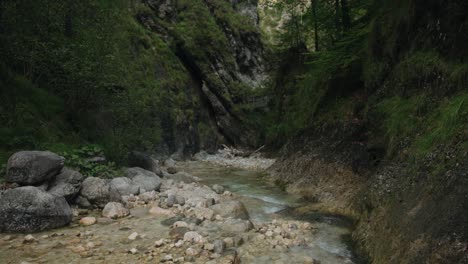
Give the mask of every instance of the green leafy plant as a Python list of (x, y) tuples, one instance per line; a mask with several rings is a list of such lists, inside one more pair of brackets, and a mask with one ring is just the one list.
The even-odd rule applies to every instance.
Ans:
[(104, 158), (104, 151), (100, 146), (96, 145), (87, 145), (80, 148), (69, 151), (59, 153), (66, 158), (66, 166), (70, 167), (79, 171), (84, 175), (89, 177), (89, 176), (105, 178), (110, 178), (118, 176), (121, 172), (114, 162), (109, 162), (104, 159), (101, 161), (93, 160), (93, 158)]

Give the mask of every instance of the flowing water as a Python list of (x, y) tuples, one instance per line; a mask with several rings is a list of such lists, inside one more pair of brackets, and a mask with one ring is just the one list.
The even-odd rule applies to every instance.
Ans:
[[(75, 220), (72, 225), (62, 228), (34, 234), (35, 242), (29, 243), (24, 243), (24, 235), (16, 234), (0, 234), (0, 263), (137, 263), (159, 263), (159, 259), (166, 254), (171, 254), (175, 257), (184, 255), (185, 249), (169, 248), (154, 249), (154, 242), (161, 238), (166, 239), (169, 235), (170, 228), (167, 224), (163, 224), (165, 218), (159, 218), (148, 214), (149, 207), (143, 207), (132, 209), (132, 217), (115, 220), (110, 220), (90, 226), (79, 226)], [(350, 233), (349, 229), (339, 224), (339, 219), (325, 217), (319, 214), (318, 221), (312, 221), (315, 232), (306, 232), (303, 238), (307, 243), (302, 246), (295, 246), (288, 248), (275, 248), (265, 242), (255, 240), (256, 233), (252, 231), (241, 235), (249, 235), (253, 238), (237, 249), (242, 263), (254, 264), (269, 263), (302, 263), (340, 264), (347, 263), (354, 263), (352, 253), (342, 238)], [(286, 193), (275, 186), (262, 179), (262, 173), (240, 169), (233, 169), (210, 164), (205, 162), (187, 162), (181, 164), (179, 169), (184, 170), (200, 178), (202, 182), (208, 185), (221, 184), (234, 193), (234, 197), (242, 201), (246, 206), (254, 224), (271, 223), (274, 219), (283, 220), (290, 218), (287, 214), (278, 212), (288, 212), (288, 208), (301, 205), (300, 198)], [(127, 239), (132, 232), (136, 232), (141, 236), (134, 241)], [(211, 231), (201, 225), (198, 231), (207, 234)], [(90, 211), (89, 214), (100, 218), (100, 211)], [(136, 254), (127, 253), (133, 248), (137, 250)], [(207, 263), (198, 259), (195, 263)]]
[[(281, 213), (292, 207), (299, 206), (302, 204), (300, 197), (289, 194), (264, 179), (264, 173), (234, 168), (221, 167), (207, 163), (193, 162), (189, 162), (184, 165), (186, 171), (202, 179), (202, 182), (208, 185), (218, 184), (222, 185), (228, 190), (238, 195), (238, 199), (244, 203), (249, 213), (254, 224), (258, 224), (266, 222), (270, 222), (275, 219), (294, 219), (294, 217)], [(350, 234), (350, 229), (343, 223), (342, 219), (318, 214), (314, 214), (312, 222), (317, 229), (315, 233), (306, 239), (310, 241), (307, 247), (294, 247), (285, 252), (278, 253), (273, 250), (261, 250), (249, 252), (240, 255), (244, 263), (307, 263), (307, 260), (313, 259), (317, 260), (322, 264), (332, 264), (355, 263), (352, 252), (343, 238)]]

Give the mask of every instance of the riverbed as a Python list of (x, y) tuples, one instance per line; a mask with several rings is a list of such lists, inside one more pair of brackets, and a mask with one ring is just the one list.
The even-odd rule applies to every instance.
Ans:
[[(192, 263), (277, 263), (350, 264), (355, 262), (351, 251), (343, 238), (350, 234), (350, 229), (332, 218), (327, 221), (306, 221), (285, 213), (291, 208), (305, 204), (300, 197), (288, 194), (264, 179), (265, 173), (261, 171), (226, 167), (204, 161), (178, 162), (176, 170), (185, 172), (197, 179), (195, 183), (182, 183), (169, 179), (164, 179), (162, 192), (154, 195), (154, 202), (138, 202), (133, 206), (129, 217), (114, 220), (102, 218), (99, 210), (75, 210), (76, 217), (69, 227), (32, 234), (33, 239), (27, 239), (24, 234), (0, 234), (0, 263)], [(231, 199), (243, 202), (255, 228), (237, 233), (223, 231), (223, 226), (231, 220), (220, 217), (192, 223), (193, 205), (167, 207), (166, 201), (168, 193), (177, 191), (214, 192), (208, 187), (214, 184), (222, 185), (227, 191), (215, 199)], [(190, 229), (202, 235), (204, 242), (194, 244), (175, 237), (173, 223), (177, 221), (185, 221)], [(223, 240), (226, 248), (222, 254), (213, 253), (211, 246), (215, 240)], [(97, 218), (97, 224), (87, 226), (78, 224), (79, 219), (85, 216)], [(149, 212), (155, 205), (163, 207), (169, 213), (156, 215)]]

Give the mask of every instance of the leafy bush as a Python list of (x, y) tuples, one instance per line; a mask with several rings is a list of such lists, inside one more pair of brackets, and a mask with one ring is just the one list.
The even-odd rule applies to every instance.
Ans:
[(104, 157), (103, 149), (99, 146), (95, 145), (87, 145), (78, 149), (74, 149), (70, 151), (65, 151), (59, 154), (66, 158), (66, 166), (70, 167), (77, 170), (84, 175), (87, 176), (106, 178), (112, 178), (117, 176), (120, 174), (120, 170), (114, 162), (109, 162), (104, 160), (103, 162), (95, 161), (91, 160), (92, 158), (99, 157)]

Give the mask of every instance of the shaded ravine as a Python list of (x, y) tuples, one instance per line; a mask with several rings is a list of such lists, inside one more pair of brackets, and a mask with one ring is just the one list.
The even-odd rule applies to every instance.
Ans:
[(288, 253), (277, 253), (273, 249), (267, 254), (249, 252), (245, 255), (241, 247), (240, 255), (243, 263), (290, 263), (297, 260), (310, 258), (317, 260), (322, 264), (362, 263), (353, 253), (349, 242), (347, 238), (350, 237), (351, 229), (347, 221), (335, 216), (330, 216), (316, 213), (299, 216), (294, 216), (288, 213), (290, 208), (300, 206), (304, 204), (300, 197), (287, 193), (264, 179), (265, 173), (235, 168), (222, 167), (205, 162), (186, 162), (183, 166), (186, 171), (200, 178), (204, 184), (210, 185), (219, 183), (239, 197), (235, 197), (244, 203), (250, 215), (252, 221), (256, 226), (276, 219), (281, 220), (297, 219), (310, 221), (316, 227), (316, 231), (310, 239), (311, 245), (303, 248), (297, 247), (291, 248)]

